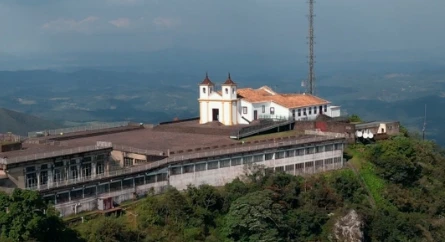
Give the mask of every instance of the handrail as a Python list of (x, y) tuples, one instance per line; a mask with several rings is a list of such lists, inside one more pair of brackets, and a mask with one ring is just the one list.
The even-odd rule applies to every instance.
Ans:
[(121, 122), (107, 123), (95, 125), (85, 126), (78, 126), (66, 128), (55, 129), (51, 130), (47, 130), (28, 132), (28, 137), (30, 138), (37, 137), (40, 135), (58, 135), (62, 133), (66, 134), (69, 133), (87, 131), (99, 130), (104, 129), (120, 127), (129, 125), (129, 121), (124, 121), (126, 122)]
[(0, 158), (0, 164), (6, 165), (11, 164), (28, 161), (40, 159), (44, 159), (48, 158), (53, 157), (68, 155), (84, 152), (86, 152), (104, 149), (111, 148), (113, 147), (111, 143), (107, 144), (106, 142), (105, 144), (99, 145), (82, 146), (74, 148), (60, 150), (56, 151), (39, 153), (30, 155), (19, 156), (10, 158)]
[(295, 139), (286, 141), (265, 143), (266, 144), (247, 145), (243, 145), (240, 147), (202, 152), (182, 155), (180, 154), (171, 156), (164, 159), (153, 162), (147, 164), (124, 168), (107, 172), (103, 174), (67, 180), (59, 182), (55, 182), (37, 187), (26, 188), (30, 190), (43, 190), (76, 184), (106, 178), (141, 172), (163, 167), (172, 164), (188, 160), (206, 158), (237, 153), (255, 151), (292, 145), (305, 144), (323, 141), (339, 140), (344, 138), (325, 137), (315, 136), (314, 137)]

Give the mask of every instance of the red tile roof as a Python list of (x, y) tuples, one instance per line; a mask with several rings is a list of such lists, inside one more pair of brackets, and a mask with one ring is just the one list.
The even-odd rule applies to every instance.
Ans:
[(228, 79), (222, 84), (225, 85), (238, 85), (236, 83), (232, 81), (230, 74), (229, 72), (228, 77)]
[(238, 96), (244, 99), (249, 102), (253, 103), (264, 102), (274, 102), (284, 107), (289, 108), (294, 108), (310, 106), (314, 106), (328, 104), (328, 101), (312, 95), (308, 94), (279, 94), (275, 92), (270, 88), (266, 86), (256, 89), (248, 88), (238, 89), (237, 92)]
[(201, 85), (206, 85), (211, 86), (209, 85), (214, 85), (209, 78), (207, 72), (205, 78), (200, 84)]

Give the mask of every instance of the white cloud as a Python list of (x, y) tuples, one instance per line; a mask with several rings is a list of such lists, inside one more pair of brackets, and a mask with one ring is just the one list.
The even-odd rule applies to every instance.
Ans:
[(166, 29), (170, 29), (175, 27), (179, 25), (180, 25), (180, 20), (176, 18), (160, 17), (158, 17), (153, 20), (153, 24), (158, 28)]
[(120, 18), (113, 20), (112, 20), (108, 22), (118, 28), (124, 27), (128, 27), (130, 23), (130, 20), (127, 18)]
[(17, 100), (20, 104), (25, 105), (33, 105), (37, 103), (35, 100), (24, 99), (22, 98), (18, 98)]
[(94, 16), (90, 16), (78, 21), (71, 19), (64, 19), (62, 18), (48, 22), (42, 25), (42, 28), (46, 30), (65, 32), (73, 31), (76, 32), (87, 32), (91, 30), (92, 24), (96, 22), (99, 18)]

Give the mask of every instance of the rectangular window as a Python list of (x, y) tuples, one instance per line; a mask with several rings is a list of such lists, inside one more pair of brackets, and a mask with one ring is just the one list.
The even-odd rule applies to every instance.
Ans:
[(207, 168), (208, 170), (213, 169), (217, 169), (219, 168), (218, 163), (218, 161), (211, 161), (213, 162), (209, 162)]
[(295, 151), (293, 150), (290, 150), (286, 151), (286, 157), (294, 157)]
[(318, 108), (314, 107), (313, 106), (314, 114), (317, 114), (317, 109)]
[(37, 177), (36, 173), (32, 173), (30, 174), (26, 174), (26, 187), (30, 188), (38, 186), (37, 185)]
[(40, 184), (43, 185), (47, 184), (48, 180), (48, 172), (46, 171), (41, 171), (40, 174)]
[(309, 107), (308, 110), (309, 115), (313, 114), (312, 113), (312, 107)]
[(255, 155), (254, 158), (254, 162), (260, 162), (264, 160), (264, 159), (263, 155)]
[(274, 107), (271, 107), (270, 110), (270, 114), (273, 115), (274, 115), (275, 109), (274, 111)]
[(243, 112), (243, 114), (247, 114), (247, 107), (243, 106), (242, 108)]
[(145, 163), (148, 161), (140, 159), (135, 159), (135, 162), (136, 164)]
[(275, 159), (280, 159), (285, 158), (285, 152), (283, 151), (279, 151), (281, 152), (276, 152), (275, 155)]
[(82, 164), (82, 177), (90, 177), (91, 175), (91, 163), (86, 163), (88, 164)]
[(230, 159), (224, 159), (226, 160), (221, 160), (220, 163), (220, 168), (226, 167), (230, 167)]
[(305, 154), (304, 149), (298, 149), (294, 152), (296, 152), (296, 156), (303, 156)]
[(325, 146), (325, 151), (332, 151), (333, 149), (333, 145), (331, 144)]
[(194, 165), (186, 165), (188, 166), (184, 166), (183, 169), (183, 173), (190, 173), (194, 172)]
[(301, 109), (298, 109), (298, 117), (302, 116), (301, 115)]
[(206, 163), (199, 163), (201, 164), (196, 164), (195, 167), (195, 171), (205, 171), (206, 169)]
[(323, 152), (323, 146), (317, 146), (316, 149), (316, 153), (320, 153)]
[(172, 167), (170, 170), (170, 174), (173, 175), (177, 175), (182, 173), (182, 167)]
[(310, 148), (306, 148), (305, 154), (314, 154), (314, 147), (308, 147)]
[(124, 157), (124, 167), (128, 167), (133, 165), (133, 160), (132, 158)]
[(306, 112), (306, 108), (303, 108), (303, 115), (306, 116), (308, 114)]
[(54, 172), (54, 182), (59, 182), (63, 181), (65, 176), (64, 175), (64, 171), (61, 169), (55, 169)]
[(146, 183), (148, 184), (157, 182), (156, 181), (156, 175), (151, 175), (146, 177)]
[(71, 166), (70, 169), (70, 179), (77, 179), (78, 177), (78, 173), (77, 166)]
[(104, 173), (104, 169), (105, 167), (104, 162), (98, 162), (97, 165), (96, 170), (96, 174), (102, 174)]
[(247, 157), (243, 157), (243, 164), (247, 164), (253, 162), (253, 156), (245, 156)]
[(292, 110), (292, 117), (295, 118), (295, 110)]
[(284, 167), (282, 166), (278, 167), (275, 167), (275, 172), (284, 172)]
[(285, 167), (285, 171), (289, 172), (294, 170), (294, 165), (286, 165)]
[(265, 105), (262, 105), (262, 113), (265, 113)]
[(231, 161), (231, 166), (234, 166), (241, 165), (241, 158), (240, 157), (238, 158), (232, 158)]
[(327, 105), (324, 105), (324, 112), (327, 112)]
[(341, 150), (342, 148), (342, 144), (335, 144), (335, 150)]
[(273, 158), (273, 153), (269, 153), (265, 154), (265, 160), (272, 160)]

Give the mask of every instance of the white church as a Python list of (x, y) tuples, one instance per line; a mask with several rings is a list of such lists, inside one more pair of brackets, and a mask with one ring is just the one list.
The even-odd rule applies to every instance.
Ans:
[(229, 73), (228, 78), (222, 85), (222, 89), (217, 91), (214, 84), (206, 74), (205, 79), (199, 84), (199, 90), (200, 124), (217, 121), (225, 125), (229, 125), (248, 124), (253, 121), (264, 118), (279, 119), (312, 120), (316, 118), (320, 113), (332, 117), (340, 117), (340, 106), (332, 106), (330, 102), (315, 96), (308, 94), (283, 94), (277, 93), (269, 87), (264, 86), (257, 89), (247, 88), (238, 89), (236, 84), (231, 78)]

